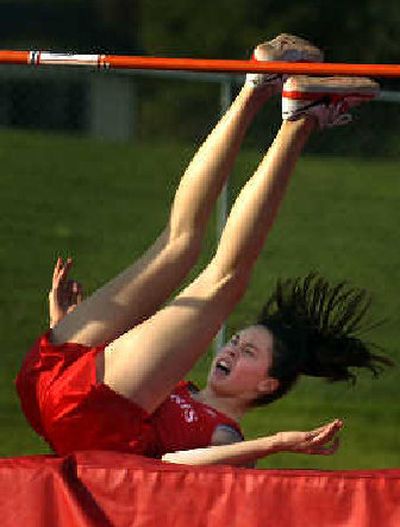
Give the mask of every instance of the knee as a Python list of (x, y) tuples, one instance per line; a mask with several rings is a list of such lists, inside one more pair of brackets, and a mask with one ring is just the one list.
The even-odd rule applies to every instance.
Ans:
[(228, 304), (233, 305), (240, 301), (247, 289), (250, 278), (250, 273), (248, 268), (240, 267), (230, 270), (221, 270), (215, 262), (211, 261), (204, 273), (204, 277), (208, 282), (211, 289), (214, 288), (221, 291)]
[(172, 251), (175, 258), (177, 257), (184, 261), (190, 267), (196, 264), (201, 253), (203, 237), (201, 233), (194, 231), (184, 231), (186, 232), (174, 233), (169, 233), (167, 242), (169, 247)]

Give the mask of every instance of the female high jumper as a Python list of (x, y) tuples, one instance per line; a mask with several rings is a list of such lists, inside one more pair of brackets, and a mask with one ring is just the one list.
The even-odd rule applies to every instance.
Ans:
[[(313, 130), (348, 122), (348, 108), (375, 97), (380, 87), (372, 80), (363, 78), (318, 78), (249, 74), (238, 97), (195, 155), (177, 189), (167, 226), (145, 255), (81, 303), (78, 284), (67, 280), (72, 261), (57, 260), (51, 296), (53, 328), (38, 340), (26, 358), (16, 382), (24, 413), (33, 427), (60, 456), (78, 450), (98, 449), (130, 452), (178, 463), (197, 464), (222, 463), (246, 465), (274, 452), (289, 451), (326, 455), (335, 452), (342, 423), (339, 419), (308, 432), (285, 432), (245, 442), (238, 424), (245, 413), (258, 404), (268, 403), (285, 394), (302, 373), (337, 380), (349, 379), (353, 374), (349, 367), (367, 367), (375, 373), (387, 359), (372, 353), (356, 335), (366, 308), (364, 295), (341, 284), (332, 288), (324, 279), (310, 275), (303, 280), (280, 282), (256, 324), (239, 331), (217, 354), (203, 391), (182, 380), (202, 354), (246, 290), (253, 267), (273, 223), (299, 155)], [(206, 223), (220, 191), (230, 173), (246, 131), (257, 112), (271, 96), (282, 91), (283, 124), (253, 176), (248, 180), (234, 203), (215, 254), (208, 266), (177, 296), (165, 304), (198, 258)], [(255, 48), (254, 60), (322, 61), (322, 53), (308, 42), (289, 35), (282, 35)]]

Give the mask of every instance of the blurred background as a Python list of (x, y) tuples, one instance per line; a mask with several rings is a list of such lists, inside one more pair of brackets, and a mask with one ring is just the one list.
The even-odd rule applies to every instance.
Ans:
[[(176, 185), (186, 164), (243, 82), (240, 76), (173, 73), (96, 71), (76, 68), (34, 68), (0, 65), (0, 204), (2, 209), (0, 256), (1, 275), (0, 318), (0, 455), (17, 455), (50, 451), (28, 427), (19, 408), (12, 383), (25, 352), (47, 325), (47, 297), (53, 264), (58, 254), (75, 257), (75, 274), (89, 293), (139, 255), (162, 229)], [(248, 294), (228, 323), (228, 332), (254, 319), (277, 276), (295, 276), (316, 269), (333, 280), (348, 280), (371, 291), (374, 301), (371, 318), (386, 321), (366, 337), (382, 346), (392, 358), (399, 360), (400, 258), (398, 234), (400, 215), (399, 155), (400, 151), (400, 79), (382, 80), (383, 97), (358, 110), (352, 125), (315, 135), (308, 146), (275, 227), (258, 264)], [(284, 4), (263, 0), (216, 0), (212, 2), (109, 0), (0, 0), (0, 48), (203, 58), (248, 59), (255, 44), (286, 31), (307, 38), (321, 47), (328, 62), (375, 63), (399, 63), (400, 4), (394, 0), (339, 1), (318, 7), (312, 0), (289, 1)], [(303, 379), (293, 393), (281, 401), (253, 413), (244, 424), (249, 438), (282, 430), (313, 427), (332, 417), (343, 417), (346, 423), (341, 449), (333, 458), (323, 459), (280, 454), (262, 461), (263, 467), (378, 468), (399, 466), (400, 454), (398, 368), (394, 368), (377, 379), (362, 374), (356, 386), (330, 385), (311, 379)], [(279, 126), (280, 112), (278, 99), (261, 112), (247, 138), (230, 183), (230, 200), (250, 174)], [(202, 260), (194, 273), (208, 260), (215, 244), (215, 218), (212, 219)], [(201, 385), (211, 356), (212, 350), (193, 370), (192, 377)]]

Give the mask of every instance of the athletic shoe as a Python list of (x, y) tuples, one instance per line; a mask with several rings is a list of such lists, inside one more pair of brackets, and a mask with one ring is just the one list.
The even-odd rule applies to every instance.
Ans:
[[(287, 34), (281, 34), (272, 40), (258, 45), (254, 50), (252, 59), (258, 61), (272, 61), (295, 62), (323, 62), (323, 52), (306, 40), (299, 37)], [(287, 75), (277, 74), (248, 73), (246, 76), (246, 82), (256, 87), (268, 85), (274, 86), (278, 89), (281, 88), (284, 81), (288, 76)]]
[(320, 128), (331, 127), (346, 124), (352, 120), (352, 116), (347, 112), (352, 107), (375, 98), (379, 92), (379, 84), (369, 78), (357, 77), (318, 77), (297, 76), (288, 78), (283, 86), (282, 99), (282, 119), (291, 121), (296, 120), (306, 115), (312, 115), (316, 117)]

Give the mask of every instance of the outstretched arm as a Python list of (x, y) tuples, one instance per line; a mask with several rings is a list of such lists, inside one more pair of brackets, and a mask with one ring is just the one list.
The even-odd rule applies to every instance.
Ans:
[(335, 453), (339, 445), (337, 434), (343, 426), (343, 422), (337, 419), (323, 426), (307, 432), (281, 432), (271, 436), (227, 445), (223, 445), (165, 454), (161, 460), (171, 463), (193, 465), (223, 464), (239, 466), (243, 466), (269, 455), (280, 452), (292, 452), (316, 455), (329, 455)]

